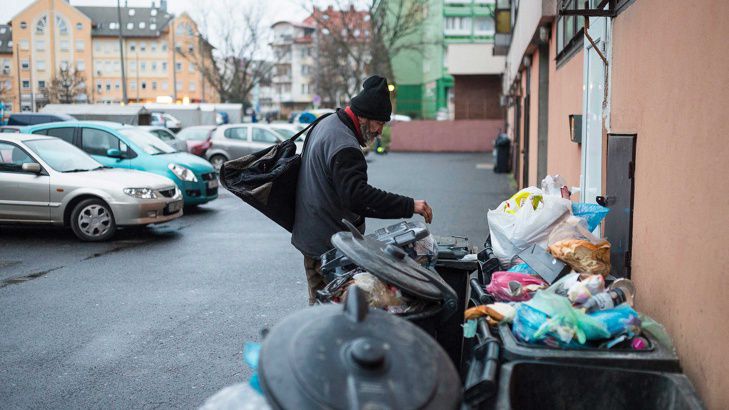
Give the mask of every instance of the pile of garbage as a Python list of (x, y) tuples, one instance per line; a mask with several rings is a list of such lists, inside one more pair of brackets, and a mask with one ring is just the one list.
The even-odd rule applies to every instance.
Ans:
[(466, 322), (484, 317), (490, 325), (509, 323), (515, 337), (522, 342), (562, 348), (619, 348), (642, 350), (650, 348), (650, 343), (642, 333), (647, 332), (666, 347), (672, 347), (669, 337), (661, 325), (634, 310), (633, 306), (636, 290), (629, 279), (615, 279), (610, 276), (610, 244), (606, 239), (597, 237), (593, 233), (608, 213), (608, 209), (597, 204), (572, 203), (565, 181), (559, 176), (549, 176), (542, 181), (541, 189), (533, 187), (523, 189), (488, 213), (491, 246), (503, 270), (494, 272), (485, 290), (497, 303), (473, 307), (465, 312)]

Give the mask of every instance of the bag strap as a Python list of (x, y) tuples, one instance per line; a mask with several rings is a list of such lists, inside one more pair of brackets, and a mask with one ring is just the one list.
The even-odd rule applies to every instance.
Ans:
[(316, 125), (317, 123), (333, 113), (328, 113), (319, 117), (311, 123), (306, 126), (305, 128), (298, 132), (289, 139), (292, 143), (293, 142), (300, 136), (308, 131)]

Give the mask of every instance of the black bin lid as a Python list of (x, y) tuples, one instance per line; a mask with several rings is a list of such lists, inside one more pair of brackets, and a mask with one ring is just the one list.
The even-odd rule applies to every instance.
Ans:
[[(331, 241), (333, 245), (355, 264), (387, 283), (394, 285), (407, 292), (425, 300), (440, 301), (455, 293), (437, 274), (423, 267), (408, 256), (406, 252), (395, 245), (383, 243), (371, 237), (362, 235), (359, 231), (345, 220), (343, 222), (350, 227), (350, 232), (340, 232), (332, 236)], [(451, 295), (446, 296), (446, 292)]]
[(376, 309), (370, 309), (362, 291), (352, 285), (344, 305), (322, 305), (302, 310), (288, 317), (275, 326), (264, 340), (259, 363), (259, 377), (268, 402), (273, 408), (290, 409), (455, 409), (460, 405), (462, 390), (458, 373), (444, 350), (426, 333), (406, 320)]

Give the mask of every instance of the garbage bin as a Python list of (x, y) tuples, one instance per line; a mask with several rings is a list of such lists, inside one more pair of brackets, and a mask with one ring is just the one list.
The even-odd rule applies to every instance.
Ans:
[[(463, 311), (458, 312), (459, 302), (457, 294), (449, 284), (435, 272), (425, 268), (410, 258), (404, 250), (392, 243), (388, 244), (377, 240), (373, 235), (363, 236), (357, 229), (350, 225), (350, 232), (341, 232), (334, 235), (331, 240), (337, 251), (352, 266), (358, 267), (371, 274), (384, 283), (395, 287), (401, 291), (403, 295), (422, 305), (418, 310), (395, 314), (415, 324), (439, 341), (438, 335), (444, 336), (457, 327), (458, 338), (462, 333), (460, 326), (463, 316)], [(456, 367), (460, 367), (461, 345), (449, 335), (443, 339), (447, 341), (443, 346)], [(338, 277), (330, 284), (348, 280), (346, 275)], [(325, 293), (329, 290), (325, 288)]]
[(694, 389), (686, 376), (681, 374), (631, 370), (596, 366), (583, 366), (538, 362), (514, 362), (506, 364), (501, 367), (498, 398), (495, 408), (524, 410), (537, 409), (555, 409), (594, 410), (621, 409), (662, 410), (666, 409), (679, 410), (698, 410), (704, 408)]
[(511, 145), (511, 141), (506, 134), (502, 133), (495, 139), (494, 148), (495, 163), (494, 172), (499, 173), (506, 173), (510, 172)]
[[(457, 409), (461, 402), (462, 388), (456, 370), (441, 347), (420, 329), (407, 321), (377, 309), (370, 309), (362, 292), (355, 285), (348, 293), (343, 305), (321, 305), (300, 311), (288, 317), (275, 326), (264, 339), (258, 367), (260, 383), (269, 405), (277, 409), (319, 409), (324, 408), (393, 409), (406, 408), (429, 409)], [(345, 232), (337, 238), (337, 245), (346, 250), (348, 254), (370, 266), (381, 256), (378, 251), (370, 252), (371, 242)]]

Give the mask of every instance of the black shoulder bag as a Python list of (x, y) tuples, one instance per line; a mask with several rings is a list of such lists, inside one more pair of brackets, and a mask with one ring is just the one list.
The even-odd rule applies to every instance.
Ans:
[(326, 114), (320, 117), (290, 138), (258, 152), (225, 162), (220, 170), (220, 182), (224, 187), (291, 233), (293, 228), (295, 213), (295, 205), (297, 184), (302, 155), (296, 153), (296, 146), (294, 142), (300, 135), (310, 132), (317, 123), (330, 114)]

